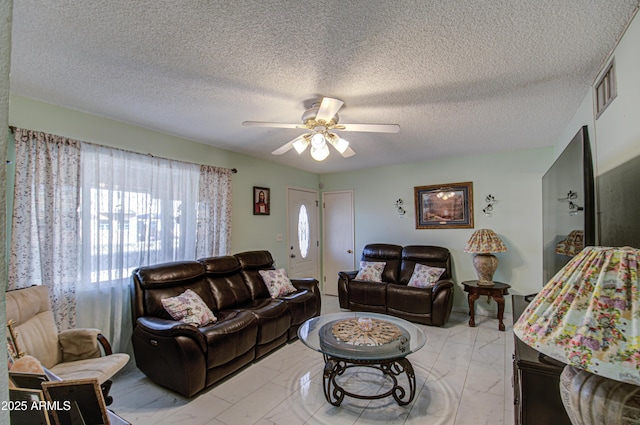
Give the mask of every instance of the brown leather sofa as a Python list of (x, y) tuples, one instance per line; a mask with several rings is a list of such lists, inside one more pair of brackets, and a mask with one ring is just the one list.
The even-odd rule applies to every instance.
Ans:
[[(321, 300), (317, 279), (290, 279), (298, 291), (282, 298), (271, 298), (258, 270), (274, 269), (273, 259), (269, 251), (251, 251), (229, 256), (207, 258), (194, 261), (180, 261), (137, 268), (132, 275), (131, 296), (134, 331), (132, 337), (136, 366), (154, 382), (189, 397), (297, 337), (297, 328), (306, 320), (321, 313)], [(162, 299), (179, 295), (188, 289), (194, 291), (207, 304), (218, 320), (214, 323), (199, 327), (173, 320), (162, 305)]]
[[(405, 247), (389, 244), (370, 244), (364, 247), (361, 259), (367, 262), (386, 262), (382, 275), (382, 283), (355, 280), (358, 271), (339, 272), (338, 289), (340, 308), (381, 313), (400, 317), (413, 322), (442, 327), (447, 321), (452, 309), (454, 284), (452, 278), (451, 258), (449, 250), (443, 247), (414, 245)], [(407, 287), (416, 263), (446, 269), (439, 281), (431, 288)]]

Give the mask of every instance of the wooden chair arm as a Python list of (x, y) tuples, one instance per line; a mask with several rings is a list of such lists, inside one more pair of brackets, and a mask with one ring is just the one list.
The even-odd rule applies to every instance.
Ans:
[(113, 354), (111, 346), (108, 340), (103, 334), (99, 333), (97, 336), (98, 341), (101, 345), (104, 351), (105, 355), (109, 355)]

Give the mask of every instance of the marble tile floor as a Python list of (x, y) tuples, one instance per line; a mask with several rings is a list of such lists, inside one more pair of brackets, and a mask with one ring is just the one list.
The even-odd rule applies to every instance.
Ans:
[[(427, 343), (421, 350), (410, 355), (417, 379), (416, 398), (406, 406), (398, 406), (392, 397), (376, 400), (362, 400), (346, 397), (340, 407), (334, 407), (325, 400), (322, 387), (323, 355), (307, 348), (299, 340), (288, 344), (189, 400), (153, 383), (134, 367), (115, 377), (111, 393), (114, 399), (111, 409), (135, 425), (250, 425), (341, 424), (350, 425), (371, 424), (490, 425), (513, 424), (513, 391), (511, 386), (513, 342), (511, 314), (505, 314), (506, 332), (499, 332), (496, 317), (476, 316), (476, 328), (467, 327), (468, 314), (453, 312), (447, 325), (441, 328), (420, 325), (427, 335)], [(349, 369), (344, 385), (362, 392), (375, 393), (384, 384), (375, 370), (368, 368)], [(337, 297), (323, 296), (323, 314), (340, 311)]]

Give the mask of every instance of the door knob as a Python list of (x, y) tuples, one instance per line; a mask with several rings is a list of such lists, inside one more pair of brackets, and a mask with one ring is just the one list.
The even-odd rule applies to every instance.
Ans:
[(290, 257), (291, 258), (296, 258), (296, 255), (295, 254), (291, 254)]
[(353, 252), (350, 248), (349, 250), (348, 248), (347, 253), (352, 254)]

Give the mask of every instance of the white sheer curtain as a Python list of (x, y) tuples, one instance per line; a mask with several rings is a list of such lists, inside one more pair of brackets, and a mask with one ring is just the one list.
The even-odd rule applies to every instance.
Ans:
[(120, 351), (129, 351), (131, 330), (129, 285), (131, 273), (135, 267), (164, 262), (195, 258), (196, 234), (196, 209), (198, 194), (199, 165), (173, 161), (91, 144), (83, 143), (81, 147), (81, 187), (82, 199), (81, 203), (82, 235), (91, 235), (82, 239), (82, 282), (77, 292), (77, 313), (79, 326), (95, 326), (102, 330)]
[(35, 131), (15, 129), (16, 166), (14, 203), (12, 221), (12, 236), (8, 278), (8, 289), (16, 289), (38, 284), (49, 286), (55, 320), (60, 330), (76, 326), (76, 311), (75, 292), (80, 270), (79, 243), (80, 239), (78, 210), (79, 198), (80, 142)]
[(61, 329), (77, 326), (99, 328), (109, 339), (115, 351), (131, 352), (130, 278), (135, 267), (165, 262), (228, 254), (231, 228), (231, 170), (169, 160), (18, 129), (16, 133), (16, 187), (10, 269), (10, 289), (37, 284), (50, 285), (56, 319)]

